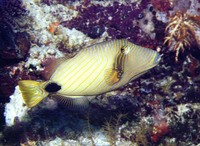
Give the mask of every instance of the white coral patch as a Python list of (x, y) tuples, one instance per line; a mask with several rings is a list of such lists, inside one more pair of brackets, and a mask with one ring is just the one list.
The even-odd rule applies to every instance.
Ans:
[(90, 40), (91, 42), (91, 39), (86, 36), (86, 35), (79, 31), (74, 28), (73, 29), (69, 29), (64, 27), (60, 27), (58, 31), (63, 33), (61, 34), (64, 36), (68, 36), (68, 43), (69, 47), (73, 47), (74, 46), (87, 44)]
[(5, 121), (7, 126), (13, 126), (15, 124), (15, 120), (22, 121), (27, 121), (28, 119), (28, 113), (27, 115), (28, 107), (26, 106), (24, 106), (24, 102), (22, 96), (22, 95), (19, 89), (19, 86), (16, 86), (14, 94), (10, 96), (10, 102), (6, 104), (5, 109), (4, 115), (5, 117)]
[(57, 137), (53, 140), (52, 140), (48, 141), (50, 140), (40, 142), (43, 144), (41, 145), (55, 146), (63, 146), (61, 145), (68, 146), (73, 146), (71, 145), (75, 146), (79, 146), (80, 145), (79, 142), (78, 142), (74, 140), (62, 140), (61, 138)]
[(186, 104), (180, 104), (182, 105), (178, 105), (178, 110), (177, 114), (180, 116), (181, 116), (190, 110), (187, 106), (189, 105)]
[(158, 11), (157, 10), (156, 15), (157, 20), (164, 22), (162, 23), (167, 23), (168, 22), (167, 13)]
[[(71, 29), (66, 28), (60, 24), (59, 23), (61, 22), (70, 20), (78, 15), (78, 11), (75, 10), (65, 6), (61, 4), (57, 4), (47, 5), (43, 3), (40, 3), (40, 1), (30, 0), (22, 0), (23, 5), (28, 12), (25, 23), (20, 25), (27, 26), (23, 28), (26, 32), (30, 34), (32, 41), (32, 45), (29, 52), (30, 56), (25, 64), (26, 68), (30, 68), (30, 65), (34, 66), (37, 71), (39, 71), (43, 69), (41, 66), (41, 61), (47, 58), (56, 57), (54, 58), (62, 57), (64, 57), (63, 56), (62, 52), (58, 50), (59, 44), (61, 43), (66, 44), (69, 48), (73, 48), (77, 45), (81, 46), (85, 42), (89, 39), (83, 33), (78, 31), (75, 29), (69, 30)], [(56, 34), (53, 33), (49, 31), (51, 23), (52, 24), (56, 22), (59, 24), (56, 30)]]
[(144, 18), (142, 19), (141, 20), (139, 23), (140, 26), (143, 31), (148, 34), (153, 32), (155, 28), (154, 27), (154, 22), (153, 24), (152, 19), (153, 15), (150, 13), (144, 13), (146, 14)]
[(148, 11), (148, 7), (143, 13), (145, 14), (144, 18), (140, 19), (139, 22), (139, 26), (142, 30), (143, 31), (148, 35), (149, 35), (151, 39), (155, 39), (155, 34), (154, 29), (155, 31), (155, 26), (152, 19), (153, 19), (153, 15), (152, 13)]

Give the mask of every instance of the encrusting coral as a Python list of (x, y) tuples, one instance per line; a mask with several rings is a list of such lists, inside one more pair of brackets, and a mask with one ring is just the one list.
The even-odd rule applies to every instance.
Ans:
[(173, 49), (176, 53), (175, 57), (175, 61), (178, 61), (178, 58), (180, 50), (183, 52), (184, 52), (185, 48), (190, 48), (193, 42), (197, 44), (198, 41), (197, 38), (196, 30), (199, 26), (200, 28), (200, 16), (187, 14), (181, 11), (177, 11), (173, 16), (169, 18), (169, 22), (166, 28), (166, 34), (167, 34), (165, 38), (164, 44), (167, 43), (169, 47), (170, 46), (173, 45)]

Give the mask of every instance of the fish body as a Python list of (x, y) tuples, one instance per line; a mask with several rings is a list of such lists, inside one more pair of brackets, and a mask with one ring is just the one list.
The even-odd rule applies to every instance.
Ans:
[[(153, 50), (141, 47), (134, 44), (124, 39), (120, 40), (115, 40), (107, 42), (100, 43), (89, 47), (82, 50), (76, 55), (73, 58), (65, 59), (59, 62), (48, 81), (36, 83), (40, 89), (34, 90), (29, 88), (27, 84), (36, 84), (26, 80), (19, 81), (19, 86), (27, 106), (32, 107), (36, 105), (40, 101), (48, 95), (53, 94), (58, 97), (62, 97), (62, 101), (68, 98), (75, 98), (82, 96), (92, 96), (100, 94), (114, 90), (124, 85), (130, 81), (138, 77), (147, 71), (151, 68), (157, 65), (160, 59), (159, 53)], [(34, 101), (32, 97), (30, 92), (32, 92), (34, 96), (36, 101)], [(36, 95), (36, 92), (40, 94), (40, 95)], [(39, 99), (36, 100), (37, 96)], [(41, 99), (41, 94), (42, 92), (42, 97)]]

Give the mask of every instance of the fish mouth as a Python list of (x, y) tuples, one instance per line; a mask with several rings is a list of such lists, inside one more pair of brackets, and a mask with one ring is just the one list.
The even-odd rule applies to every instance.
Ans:
[(161, 56), (157, 51), (153, 61), (155, 63), (153, 64), (158, 64), (159, 63), (161, 59)]

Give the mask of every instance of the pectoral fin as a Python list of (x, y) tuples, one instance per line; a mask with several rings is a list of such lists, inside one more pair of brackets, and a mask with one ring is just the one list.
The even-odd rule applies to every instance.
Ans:
[(108, 69), (106, 72), (105, 79), (107, 84), (112, 86), (120, 80), (119, 75), (118, 77), (118, 72), (117, 71), (112, 69)]

